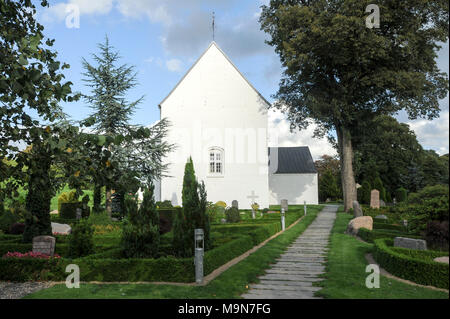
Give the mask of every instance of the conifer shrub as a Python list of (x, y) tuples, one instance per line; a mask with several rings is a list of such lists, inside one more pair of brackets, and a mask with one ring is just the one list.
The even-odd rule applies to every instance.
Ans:
[(58, 212), (60, 213), (62, 208), (62, 204), (65, 203), (71, 203), (78, 202), (78, 201), (75, 190), (71, 191), (61, 193), (59, 197), (58, 198)]
[(396, 201), (399, 202), (397, 203), (406, 202), (407, 198), (407, 190), (405, 188), (401, 187), (396, 190), (395, 195)]
[(67, 253), (70, 258), (75, 258), (87, 256), (94, 253), (94, 246), (93, 235), (94, 231), (91, 223), (87, 219), (83, 219), (75, 224), (70, 235), (69, 236), (68, 251)]
[(370, 204), (371, 190), (372, 189), (371, 185), (369, 181), (364, 181), (358, 191), (359, 196), (358, 197), (358, 201), (362, 204), (366, 204), (366, 205)]
[(144, 191), (144, 197), (140, 207), (138, 209), (137, 199), (132, 200), (131, 198), (125, 201), (126, 212), (127, 216), (124, 221), (121, 242), (121, 246), (123, 254), (126, 258), (152, 258), (157, 257), (160, 243), (159, 222), (159, 216), (153, 196), (154, 186), (151, 186), (149, 189)]
[(238, 223), (240, 220), (240, 214), (238, 209), (234, 207), (230, 207), (225, 211), (226, 221), (229, 223)]

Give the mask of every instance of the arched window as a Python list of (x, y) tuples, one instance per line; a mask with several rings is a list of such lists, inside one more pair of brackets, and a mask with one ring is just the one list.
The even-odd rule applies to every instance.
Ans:
[(223, 150), (219, 148), (210, 148), (209, 151), (209, 174), (214, 175), (222, 175), (224, 171), (224, 167), (223, 162), (224, 158), (223, 154)]

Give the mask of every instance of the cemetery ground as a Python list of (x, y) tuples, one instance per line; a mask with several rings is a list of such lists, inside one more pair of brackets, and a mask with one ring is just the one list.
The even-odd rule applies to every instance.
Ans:
[[(150, 278), (152, 272), (171, 269), (176, 279), (184, 278), (186, 282), (192, 282), (193, 268), (192, 258), (188, 258), (181, 263), (175, 259), (169, 259), (158, 267), (154, 267), (155, 260), (140, 261), (115, 259), (111, 254), (120, 242), (120, 222), (112, 222), (104, 215), (93, 214), (89, 218), (94, 225), (95, 233), (96, 254), (77, 260), (68, 260), (69, 263), (80, 263), (88, 267), (88, 281), (97, 283), (83, 283), (83, 278), (79, 289), (68, 289), (63, 283), (28, 295), (24, 298), (36, 299), (81, 298), (91, 299), (104, 298), (126, 298), (135, 299), (139, 298), (212, 299), (238, 298), (248, 291), (251, 284), (257, 283), (258, 279), (303, 232), (313, 221), (323, 206), (308, 206), (308, 214), (298, 223), (238, 263), (232, 266), (204, 286), (134, 283), (138, 281), (173, 281)], [(448, 293), (411, 285), (383, 276), (380, 280), (380, 288), (368, 289), (365, 284), (367, 275), (366, 268), (368, 263), (365, 257), (367, 253), (374, 253), (376, 237), (397, 236), (403, 233), (397, 230), (375, 229), (371, 231), (362, 230), (358, 233), (367, 243), (344, 233), (348, 222), (353, 218), (352, 214), (344, 213), (341, 206), (331, 234), (326, 270), (323, 281), (312, 284), (323, 288), (315, 294), (322, 298), (391, 299), (415, 298), (426, 299), (448, 298)], [(254, 221), (249, 210), (241, 210), (241, 222), (223, 225), (217, 222), (223, 216), (215, 215), (216, 221), (212, 225), (212, 234), (215, 238), (215, 247), (209, 253), (216, 251), (227, 258), (223, 258), (211, 268), (206, 267), (205, 276), (216, 268), (241, 254), (280, 230), (280, 214), (276, 211), (280, 206), (273, 206), (274, 213), (266, 214), (257, 213)], [(33, 262), (23, 260), (16, 263), (4, 263), (2, 269), (2, 281), (8, 281), (7, 274), (14, 274), (19, 281), (29, 281), (36, 277), (39, 282), (56, 281), (63, 282), (66, 275), (61, 267), (57, 269), (34, 268)], [(1, 254), (13, 247), (27, 251), (30, 247), (18, 243), (12, 235), (4, 236), (0, 242)], [(286, 215), (287, 227), (303, 216), (303, 206), (290, 206)], [(64, 236), (57, 236), (56, 252), (64, 256)], [(249, 230), (266, 229), (265, 235), (258, 239), (248, 236)], [(236, 251), (233, 242), (242, 244), (246, 241), (251, 243)], [(162, 243), (170, 241), (170, 232), (162, 236)], [(106, 282), (128, 282), (117, 284), (101, 283)], [(231, 229), (239, 231), (232, 235)], [(448, 256), (448, 251), (439, 253)], [(176, 268), (185, 265), (184, 269)], [(266, 231), (271, 228), (271, 232)]]

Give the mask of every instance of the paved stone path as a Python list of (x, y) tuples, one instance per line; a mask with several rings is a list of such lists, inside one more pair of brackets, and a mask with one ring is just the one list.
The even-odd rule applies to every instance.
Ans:
[(324, 279), (317, 277), (325, 272), (325, 266), (322, 264), (325, 262), (328, 249), (327, 247), (331, 230), (334, 224), (338, 207), (329, 205), (323, 208), (316, 218), (311, 224), (288, 248), (271, 268), (267, 270), (265, 275), (259, 277), (260, 283), (250, 285), (249, 291), (241, 296), (245, 299), (316, 299), (313, 294), (322, 287), (313, 287), (313, 283)]

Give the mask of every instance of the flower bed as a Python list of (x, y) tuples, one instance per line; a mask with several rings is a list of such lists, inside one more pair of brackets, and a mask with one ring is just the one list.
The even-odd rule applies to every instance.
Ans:
[(55, 254), (52, 256), (46, 254), (34, 252), (30, 251), (32, 252), (20, 253), (22, 252), (9, 252), (2, 256), (4, 257), (1, 258), (39, 258), (43, 259), (56, 258), (60, 258), (62, 257), (57, 254)]

